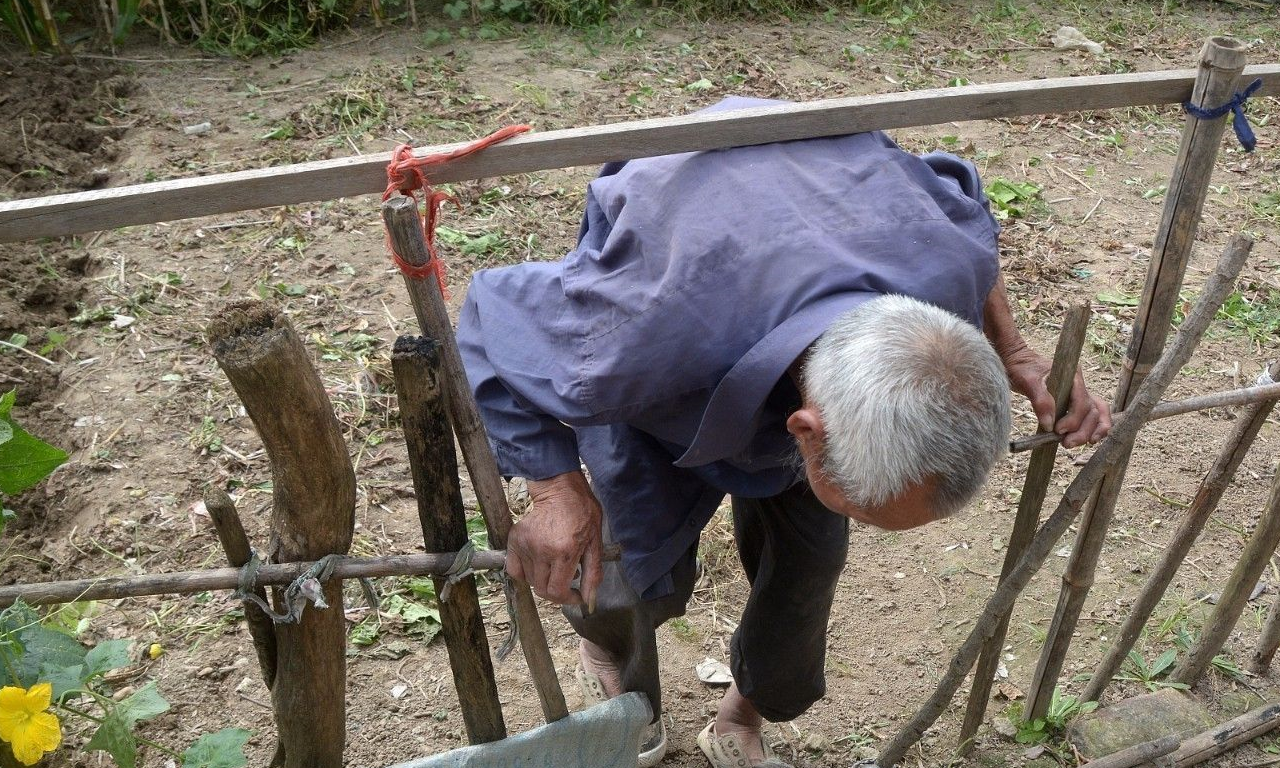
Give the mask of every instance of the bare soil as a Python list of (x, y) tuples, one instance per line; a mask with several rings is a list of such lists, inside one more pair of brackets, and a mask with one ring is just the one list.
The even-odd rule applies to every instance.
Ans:
[[(306, 51), (245, 61), (221, 60), (137, 40), (107, 67), (94, 58), (57, 63), (10, 52), (0, 66), (0, 173), (12, 175), (0, 194), (15, 197), (182, 177), (474, 138), (514, 121), (542, 130), (685, 113), (731, 93), (803, 100), (980, 82), (1193, 67), (1203, 38), (1227, 32), (1252, 42), (1251, 63), (1278, 60), (1275, 13), (1243, 3), (970, 3), (881, 16), (844, 12), (743, 22), (698, 21), (655, 12), (591, 32), (496, 26), (494, 40), (453, 38), (433, 45), (406, 26), (351, 29)], [(209, 482), (233, 492), (253, 540), (264, 543), (270, 497), (268, 464), (253, 429), (203, 342), (203, 327), (231, 300), (259, 296), (284, 306), (310, 347), (348, 439), (359, 482), (355, 554), (411, 553), (422, 548), (388, 369), (391, 341), (417, 329), (399, 280), (385, 255), (375, 196), (134, 227), (81, 237), (4, 246), (0, 285), (0, 339), (26, 335), (43, 357), (0, 349), (0, 386), (20, 391), (17, 419), (73, 457), (40, 487), (8, 502), (21, 516), (0, 544), (0, 583), (215, 567), (223, 561), (199, 497)], [(950, 149), (976, 162), (988, 182), (1000, 177), (1041, 186), (1040, 201), (1006, 223), (1002, 255), (1022, 328), (1037, 349), (1051, 351), (1063, 307), (1085, 299), (1095, 308), (1084, 370), (1096, 391), (1113, 391), (1177, 149), (1183, 118), (1175, 106), (960, 123), (892, 132), (910, 150)], [(927, 696), (994, 585), (1027, 460), (1023, 453), (1000, 464), (980, 501), (957, 518), (903, 534), (858, 528), (830, 627), (829, 694), (802, 718), (767, 729), (781, 756), (800, 766), (845, 766), (891, 735)], [(136, 638), (140, 653), (132, 686), (154, 679), (175, 707), (143, 729), (145, 736), (183, 747), (201, 733), (232, 724), (255, 730), (250, 764), (265, 765), (275, 736), (247, 634), (227, 593), (100, 603), (82, 639)], [(1179, 397), (1246, 385), (1276, 353), (1277, 275), (1275, 100), (1249, 103), (1260, 145), (1252, 155), (1225, 138), (1186, 285), (1190, 298), (1230, 235), (1245, 228), (1258, 238), (1239, 296), (1257, 311), (1218, 324), (1168, 396)], [(1221, 409), (1152, 424), (1139, 442), (1062, 683), (1070, 692), (1101, 655), (1231, 426), (1234, 413)], [(443, 644), (423, 642), (383, 601), (382, 626), (371, 644), (349, 646), (349, 765), (378, 767), (464, 743)], [(474, 269), (559, 256), (572, 247), (589, 167), (452, 185), (465, 211), (446, 211), (441, 238), (455, 307)], [(672, 743), (666, 766), (704, 766), (695, 739), (721, 695), (696, 680), (692, 667), (706, 656), (722, 659), (747, 591), (723, 514), (703, 535), (706, 574), (686, 618), (660, 629)], [(1269, 422), (1155, 616), (1141, 649), (1148, 660), (1172, 646), (1176, 626), (1196, 633), (1268, 497), (1280, 438)], [(1015, 612), (993, 717), (1022, 695), (1051, 617), (1070, 540), (1064, 540)], [(1212, 673), (1194, 692), (1223, 719), (1248, 706), (1250, 696), (1280, 697), (1272, 679)], [(536, 699), (517, 653), (497, 673), (512, 732), (538, 724)], [(1225, 650), (1227, 660), (1243, 667), (1280, 578), (1273, 562), (1264, 594), (1251, 604)], [(965, 701), (960, 697), (906, 764), (948, 764)], [(971, 760), (981, 765), (1051, 764), (985, 728)], [(544, 618), (571, 706), (575, 640), (567, 624), (547, 605)], [(1065, 23), (1108, 45), (1105, 56), (1052, 49), (1048, 36)], [(499, 591), (485, 591), (493, 645), (507, 628)], [(1087, 449), (1061, 454), (1054, 488), (1064, 488)], [(1218, 762), (1228, 766), (1257, 761), (1265, 739)], [(353, 627), (370, 613), (354, 592), (347, 604)], [(405, 581), (384, 580), (382, 594), (413, 598)], [(100, 765), (65, 750), (51, 765)], [(1024, 403), (1016, 403), (1018, 432), (1034, 427)], [(1119, 681), (1107, 696), (1134, 695), (1144, 687)], [(144, 750), (141, 765), (163, 766), (165, 756)], [(166, 649), (156, 661), (140, 655), (152, 641)], [(192, 135), (182, 129), (205, 122), (213, 129)]]

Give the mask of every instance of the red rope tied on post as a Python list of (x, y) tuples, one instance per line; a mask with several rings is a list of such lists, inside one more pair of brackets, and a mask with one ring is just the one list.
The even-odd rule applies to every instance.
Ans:
[(414, 158), (412, 146), (405, 144), (399, 145), (392, 154), (392, 159), (387, 169), (387, 185), (382, 198), (385, 202), (397, 192), (416, 200), (416, 191), (422, 189), (424, 194), (424, 212), (420, 217), (430, 261), (422, 265), (411, 264), (395, 251), (388, 234), (387, 245), (394, 263), (405, 276), (414, 279), (425, 279), (431, 275), (435, 276), (442, 294), (447, 296), (443, 263), (438, 256), (434, 241), (439, 207), (446, 202), (451, 202), (461, 210), (461, 204), (454, 196), (433, 189), (423, 169), (445, 163), (471, 154), (530, 130), (529, 125), (516, 125), (505, 127), (485, 137), (453, 151)]

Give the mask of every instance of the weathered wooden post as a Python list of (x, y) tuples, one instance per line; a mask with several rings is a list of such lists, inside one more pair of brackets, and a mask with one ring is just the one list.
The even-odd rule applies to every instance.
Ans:
[[(354, 531), (355, 477), (340, 426), (309, 355), (287, 318), (279, 311), (259, 302), (236, 302), (227, 307), (222, 316), (209, 323), (207, 334), (215, 355), (257, 429), (270, 460), (273, 485), (273, 503), (268, 560), (274, 563), (318, 560), (326, 555), (346, 553)], [(291, 768), (342, 768), (345, 738), (346, 636), (341, 582), (334, 578), (323, 585), (323, 595), (330, 609), (307, 608), (298, 622), (277, 624), (276, 677), (271, 690), (281, 748), (273, 764)], [(277, 611), (286, 612), (281, 590), (273, 589)]]
[[(1115, 636), (1114, 642), (1086, 685), (1081, 695), (1083, 701), (1097, 700), (1120, 668), (1141, 632), (1222, 496), (1261, 428), (1273, 410), (1277, 400), (1267, 400), (1250, 406), (1238, 420), (1231, 434), (1225, 442), (1215, 463), (1201, 483), (1191, 504), (1184, 514), (1179, 526), (1165, 548), (1158, 566), (1154, 569)], [(1280, 377), (1280, 360), (1268, 368), (1268, 378)]]
[[(1178, 157), (1170, 180), (1163, 215), (1151, 255), (1146, 283), (1114, 401), (1114, 410), (1126, 410), (1132, 395), (1160, 356), (1167, 339), (1224, 130), (1225, 120), (1202, 120), (1188, 114)], [(1086, 597), (1092, 585), (1096, 566), (1121, 488), (1131, 451), (1124, 451), (1101, 482), (1081, 518), (1077, 538), (1063, 576), (1063, 583), (1052, 623), (1027, 695), (1024, 717), (1028, 720), (1045, 716)], [(1211, 110), (1231, 100), (1246, 60), (1244, 44), (1229, 37), (1214, 37), (1207, 40), (1202, 50), (1197, 80), (1190, 95), (1190, 104)]]
[[(1000, 578), (1004, 580), (1017, 564), (1036, 531), (1057, 455), (1058, 444), (1054, 442), (1035, 449), (1030, 457), (1014, 522), (1006, 547), (1006, 553)], [(1084, 304), (1071, 308), (1065, 316), (1046, 384), (1058, 408), (1056, 419), (1065, 415), (1090, 317), (1089, 304)], [(966, 755), (972, 747), (972, 739), (983, 721), (994, 676), (999, 664), (1012, 609), (1000, 618), (994, 633), (984, 646), (975, 671), (964, 720), (961, 728), (958, 754)]]
[(1172, 379), (1189, 360), (1199, 340), (1235, 284), (1235, 280), (1252, 247), (1252, 240), (1244, 235), (1236, 235), (1220, 258), (1203, 291), (1185, 320), (1175, 341), (1152, 369), (1148, 378), (1135, 391), (1125, 418), (1116, 423), (1110, 435), (1103, 440), (1066, 490), (1053, 513), (1048, 517), (1032, 539), (1018, 564), (999, 585), (974, 623), (974, 627), (953, 657), (932, 695), (917, 712), (881, 750), (875, 762), (882, 768), (895, 766), (945, 710), (976, 661), (983, 645), (993, 633), (1004, 613), (1008, 611), (1091, 496), (1092, 490), (1112, 464), (1115, 457), (1130, 450), (1137, 434)]
[[(392, 359), (397, 394), (426, 552), (461, 551), (468, 542), (452, 429), (444, 407), (439, 371), (438, 343), (419, 337), (400, 336), (395, 342)], [(439, 602), (441, 623), (468, 738), (472, 744), (505, 739), (506, 733), (474, 576), (468, 575), (451, 583), (446, 577), (433, 577)]]
[[(446, 306), (433, 275), (423, 279), (405, 275), (405, 283), (423, 335), (439, 340), (445, 400), (488, 531), (491, 547), (505, 549), (508, 534), (513, 523), (501, 477), (467, 380)], [(530, 670), (545, 718), (549, 722), (564, 718), (568, 713), (533, 595), (527, 584), (517, 583), (512, 591), (520, 643)], [(394, 249), (409, 264), (419, 268), (431, 263), (432, 257), (427, 247), (416, 205), (410, 197), (397, 196), (383, 203), (383, 217)]]

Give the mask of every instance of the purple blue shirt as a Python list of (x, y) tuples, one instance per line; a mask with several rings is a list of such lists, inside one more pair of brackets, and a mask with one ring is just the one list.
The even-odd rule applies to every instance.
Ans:
[[(869, 133), (673, 155), (607, 164), (589, 186), (577, 247), (560, 261), (484, 270), (474, 274), (459, 320), (457, 341), (501, 472), (540, 480), (587, 465), (615, 541), (622, 545), (624, 571), (636, 591), (650, 598), (670, 591), (668, 570), (692, 545), (726, 493), (748, 497), (772, 496), (803, 479), (784, 420), (800, 400), (786, 369), (840, 314), (884, 293), (905, 294), (946, 309), (980, 327), (984, 302), (998, 274), (997, 225), (973, 165), (945, 152), (919, 156), (903, 151), (883, 133)], [(731, 97), (710, 109), (729, 110), (779, 103)]]

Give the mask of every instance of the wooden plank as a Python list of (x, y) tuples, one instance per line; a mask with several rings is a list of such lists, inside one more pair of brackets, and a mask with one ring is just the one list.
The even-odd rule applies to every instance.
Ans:
[[(458, 181), (674, 153), (962, 121), (1183, 102), (1190, 96), (1197, 70), (1174, 70), (1143, 73), (1059, 78), (871, 95), (707, 114), (688, 115), (551, 131), (519, 137), (475, 155), (433, 168), (431, 176), (435, 182)], [(0, 203), (0, 243), (54, 236), (382, 192), (389, 153), (366, 155)], [(1247, 68), (1244, 77), (1264, 79), (1258, 96), (1280, 95), (1280, 63)], [(459, 144), (418, 149), (418, 157), (458, 148)]]

